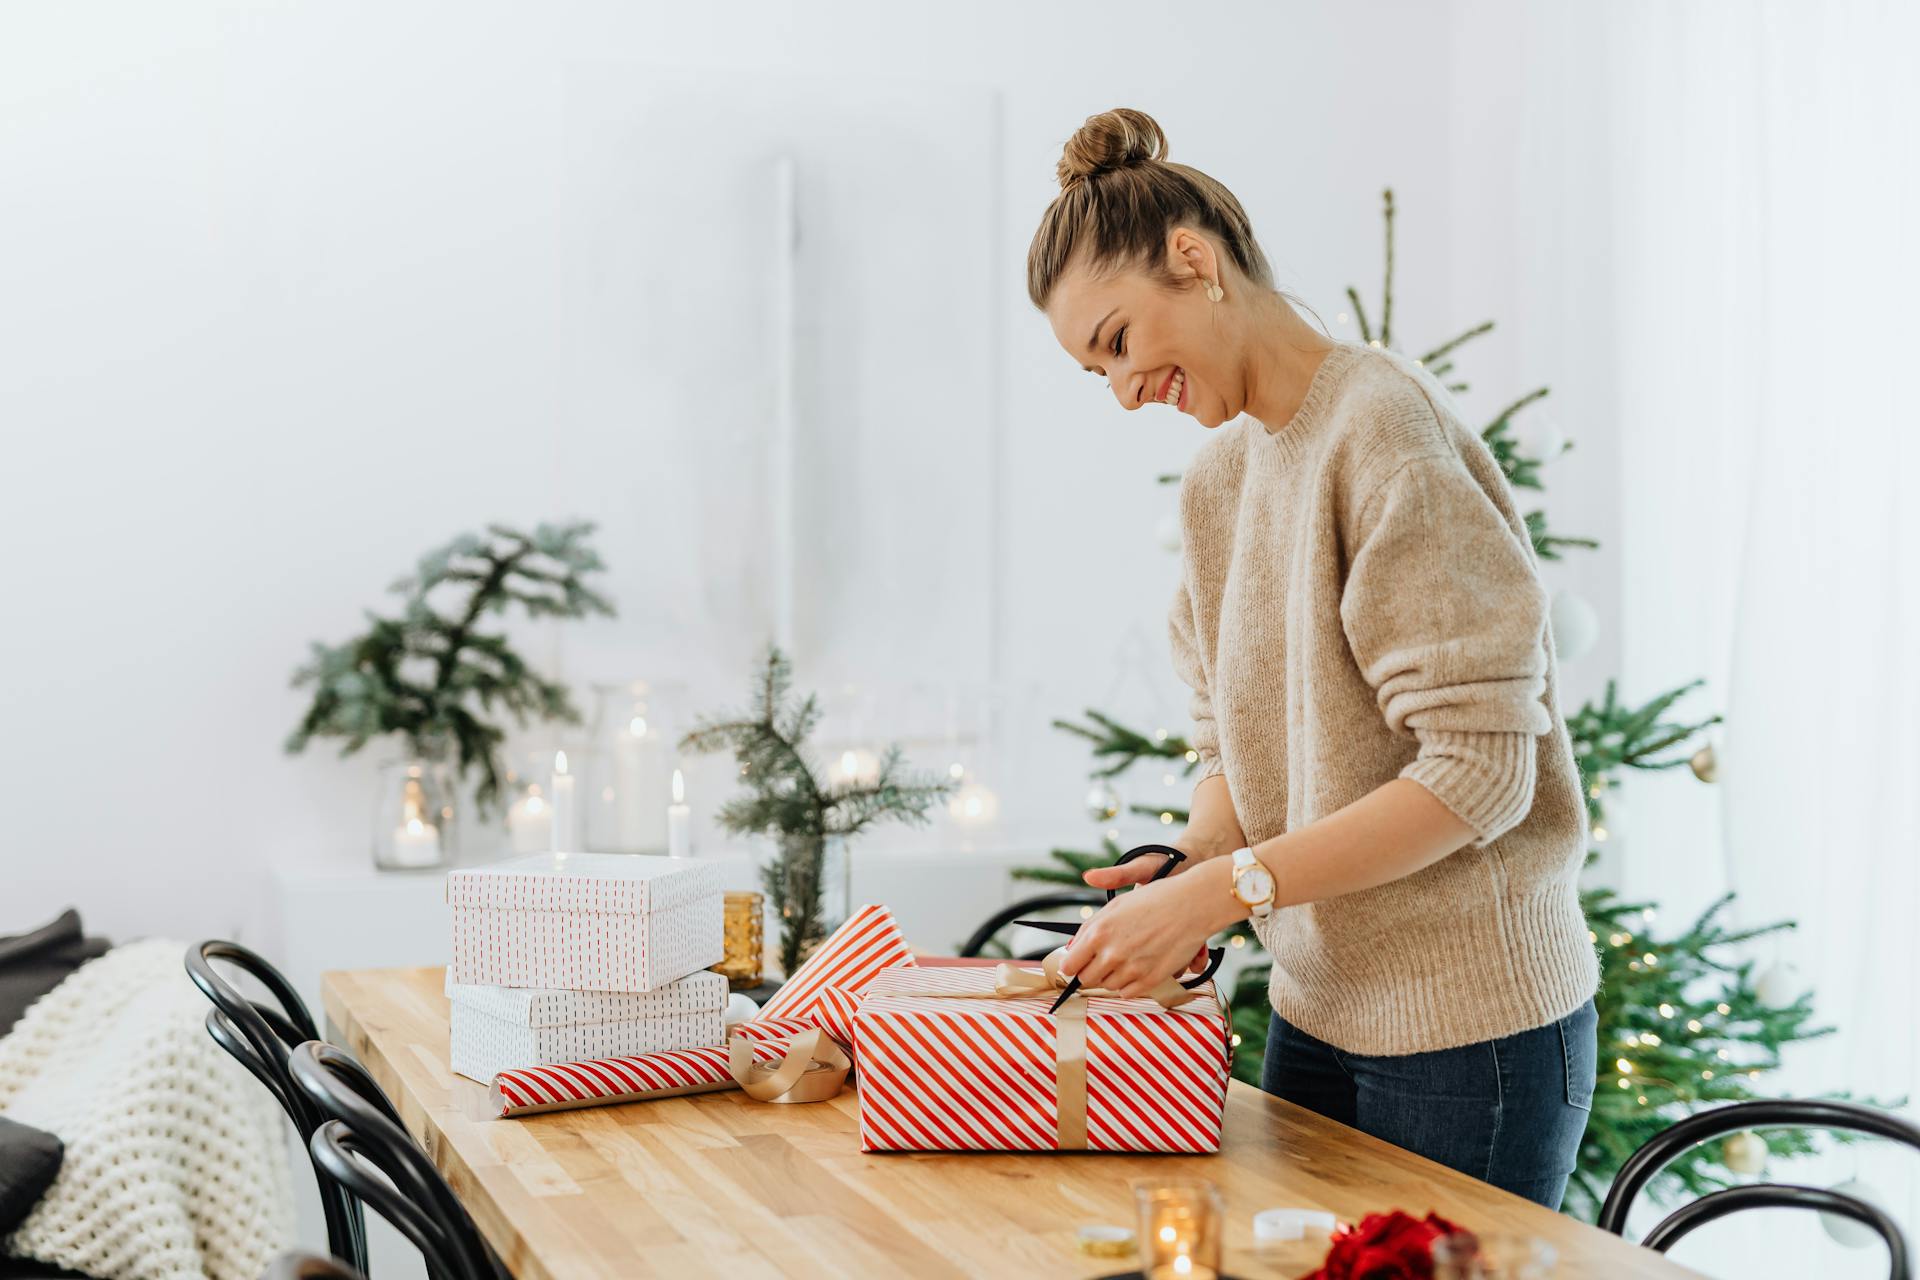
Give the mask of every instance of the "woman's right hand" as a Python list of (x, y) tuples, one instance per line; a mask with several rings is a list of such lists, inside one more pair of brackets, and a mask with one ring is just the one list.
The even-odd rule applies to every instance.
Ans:
[[(1140, 856), (1120, 865), (1093, 868), (1084, 873), (1083, 878), (1090, 887), (1103, 890), (1116, 890), (1149, 882), (1161, 869), (1166, 855), (1153, 854)], [(1173, 869), (1170, 875), (1178, 875), (1192, 865), (1193, 860), (1190, 856)]]

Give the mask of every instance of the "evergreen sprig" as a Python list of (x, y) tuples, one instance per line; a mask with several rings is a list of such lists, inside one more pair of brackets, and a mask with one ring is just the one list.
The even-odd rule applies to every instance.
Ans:
[(605, 566), (586, 541), (596, 526), (586, 522), (538, 525), (530, 534), (496, 523), (482, 534), (466, 533), (420, 558), (413, 574), (395, 582), (389, 590), (405, 599), (397, 617), (367, 613), (368, 631), (339, 645), (313, 644), (311, 658), (293, 674), (293, 687), (314, 686), (313, 700), (284, 745), (289, 754), (299, 754), (315, 737), (343, 738), (342, 755), (351, 755), (376, 738), (397, 733), (413, 755), (433, 759), (452, 754), (460, 776), (477, 775), (474, 799), (483, 816), (498, 803), (504, 768), (498, 753), (507, 731), (494, 713), (503, 713), (522, 727), (531, 720), (579, 721), (567, 687), (537, 674), (503, 636), (480, 629), (488, 614), (503, 614), (517, 604), (530, 617), (576, 618), (615, 614), (612, 605), (584, 581)]
[(1722, 722), (1718, 713), (1696, 720), (1667, 720), (1665, 715), (1677, 701), (1703, 683), (1697, 679), (1663, 693), (1638, 706), (1623, 705), (1618, 698), (1616, 681), (1609, 680), (1599, 704), (1590, 701), (1566, 719), (1591, 822), (1600, 823), (1604, 818), (1604, 795), (1616, 785), (1621, 768), (1657, 771), (1686, 765), (1691, 755), (1685, 750), (1706, 730)]
[(681, 749), (695, 754), (732, 750), (747, 790), (723, 803), (716, 815), (722, 827), (735, 834), (766, 834), (780, 840), (780, 856), (763, 870), (763, 882), (782, 923), (782, 962), (789, 975), (797, 968), (805, 950), (822, 935), (821, 896), (825, 839), (851, 837), (879, 821), (926, 822), (928, 808), (951, 790), (948, 782), (908, 770), (897, 745), (882, 753), (873, 779), (826, 782), (805, 742), (822, 715), (815, 695), (793, 696), (791, 662), (776, 646), (770, 646), (756, 671), (753, 701), (740, 712), (702, 720), (680, 742)]
[(1053, 721), (1053, 727), (1082, 738), (1092, 744), (1092, 752), (1096, 759), (1108, 761), (1106, 765), (1093, 771), (1093, 777), (1112, 777), (1124, 772), (1141, 759), (1148, 758), (1184, 762), (1183, 775), (1190, 773), (1198, 765), (1198, 753), (1184, 737), (1157, 730), (1151, 735), (1140, 733), (1095, 710), (1089, 709), (1084, 713), (1093, 725), (1082, 725), (1063, 719)]

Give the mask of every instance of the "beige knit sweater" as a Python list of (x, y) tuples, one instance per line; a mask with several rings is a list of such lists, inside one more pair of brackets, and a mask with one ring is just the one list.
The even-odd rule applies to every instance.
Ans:
[(1524, 525), (1494, 458), (1431, 378), (1407, 361), (1372, 349), (1340, 344), (1324, 359), (1295, 418), (1271, 433), (1249, 418), (1216, 431), (1182, 482), (1183, 577), (1170, 617), (1175, 670), (1192, 689), (1193, 739), (1206, 775), (1224, 771), (1244, 834), (1254, 844), (1313, 822), (1399, 776), (1419, 781), (1478, 833), (1475, 842), (1418, 873), (1374, 889), (1276, 911), (1258, 930), (1273, 959), (1270, 999), (1278, 1014), (1310, 1034), (1355, 1054), (1398, 1055), (1485, 1041), (1551, 1022), (1577, 1009), (1597, 988), (1597, 963), (1575, 887), (1586, 846), (1584, 810), (1566, 728), (1557, 710), (1545, 597)]

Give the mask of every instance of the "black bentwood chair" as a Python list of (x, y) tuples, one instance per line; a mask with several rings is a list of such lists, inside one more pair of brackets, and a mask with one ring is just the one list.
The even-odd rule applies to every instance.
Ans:
[(300, 1252), (290, 1252), (277, 1257), (262, 1274), (261, 1280), (366, 1280), (366, 1275), (335, 1258)]
[(333, 1045), (309, 1041), (289, 1053), (289, 1068), (299, 1092), (328, 1118), (313, 1133), (309, 1147), (318, 1168), (331, 1180), (385, 1217), (420, 1249), (430, 1273), (441, 1280), (505, 1280), (507, 1273), (499, 1266), (467, 1211), (424, 1152), (385, 1106), (385, 1095), (356, 1059)]
[[(1624, 1235), (1626, 1220), (1634, 1199), (1665, 1165), (1695, 1144), (1742, 1131), (1766, 1128), (1814, 1128), (1855, 1132), (1893, 1140), (1920, 1152), (1920, 1127), (1885, 1111), (1846, 1102), (1787, 1099), (1735, 1103), (1687, 1117), (1650, 1139), (1625, 1162), (1613, 1182), (1596, 1224), (1615, 1235)], [(1881, 1209), (1855, 1197), (1823, 1188), (1770, 1183), (1737, 1186), (1713, 1192), (1675, 1211), (1656, 1226), (1641, 1243), (1661, 1253), (1698, 1226), (1735, 1212), (1761, 1207), (1789, 1207), (1817, 1210), (1846, 1217), (1873, 1229), (1888, 1246), (1891, 1280), (1911, 1280), (1907, 1241), (1897, 1224)]]
[[(191, 979), (213, 1004), (205, 1023), (212, 1039), (253, 1074), (273, 1095), (292, 1122), (304, 1146), (325, 1118), (296, 1090), (286, 1063), (292, 1047), (320, 1038), (312, 1016), (290, 982), (277, 969), (251, 950), (231, 942), (210, 939), (188, 949), (184, 964)], [(315, 1168), (330, 1252), (364, 1271), (367, 1265), (364, 1218), (353, 1197)], [(214, 966), (216, 960), (252, 977), (270, 992), (279, 1007), (250, 1000), (219, 975)]]

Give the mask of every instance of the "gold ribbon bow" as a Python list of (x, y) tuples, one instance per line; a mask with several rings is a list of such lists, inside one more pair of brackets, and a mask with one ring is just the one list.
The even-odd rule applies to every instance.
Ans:
[(840, 1092), (853, 1064), (845, 1051), (819, 1028), (813, 1028), (794, 1036), (780, 1061), (755, 1062), (751, 1041), (736, 1029), (729, 1038), (729, 1070), (748, 1095), (760, 1101), (780, 1103), (806, 1103), (830, 1100)]

